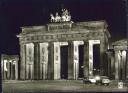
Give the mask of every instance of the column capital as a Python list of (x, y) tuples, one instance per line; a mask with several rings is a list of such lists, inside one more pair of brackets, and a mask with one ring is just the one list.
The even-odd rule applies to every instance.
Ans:
[(73, 41), (68, 41), (68, 44), (73, 44)]
[(89, 48), (89, 41), (84, 41), (84, 45), (88, 45)]
[(84, 43), (89, 43), (89, 40), (83, 40)]
[(54, 42), (50, 41), (49, 43), (48, 41), (49, 48), (51, 44), (52, 45), (54, 46)]
[(41, 43), (37, 42), (33, 42), (34, 45), (39, 45)]

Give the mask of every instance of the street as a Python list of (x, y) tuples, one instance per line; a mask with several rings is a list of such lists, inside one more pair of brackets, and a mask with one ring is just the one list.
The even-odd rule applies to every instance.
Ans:
[(94, 92), (92, 91), (101, 92), (113, 92), (117, 91), (115, 92), (121, 91), (126, 92), (128, 91), (128, 87), (126, 85), (122, 88), (124, 89), (118, 89), (118, 87), (117, 82), (113, 81), (111, 82), (109, 86), (98, 85), (92, 84), (83, 84), (83, 81), (81, 80), (38, 80), (30, 81), (32, 80), (20, 81), (13, 80), (9, 80), (7, 81), (3, 81), (3, 93), (18, 93), (25, 92), (23, 93), (30, 92), (28, 93), (33, 92), (41, 92), (46, 91), (44, 92), (51, 91), (68, 92), (86, 92), (84, 91), (89, 92)]

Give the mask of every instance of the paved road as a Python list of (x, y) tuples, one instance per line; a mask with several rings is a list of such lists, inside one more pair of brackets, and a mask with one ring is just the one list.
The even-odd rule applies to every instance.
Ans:
[(127, 92), (128, 91), (128, 87), (126, 86), (125, 85), (123, 89), (118, 89), (117, 82), (112, 81), (114, 82), (110, 82), (112, 83), (108, 86), (104, 86), (92, 84), (83, 84), (82, 80), (47, 80), (31, 81), (14, 81), (10, 80), (12, 81), (3, 81), (3, 92), (6, 93), (19, 93), (23, 92), (21, 93), (26, 92), (24, 93), (29, 92), (29, 93), (32, 92), (37, 92), (35, 93), (42, 91), (57, 91), (62, 92), (60, 91), (65, 92), (63, 91), (68, 92), (73, 92), (71, 91), (75, 92), (74, 91), (76, 92), (95, 91), (105, 92), (108, 91), (106, 92), (110, 91), (108, 92), (119, 91), (123, 91)]

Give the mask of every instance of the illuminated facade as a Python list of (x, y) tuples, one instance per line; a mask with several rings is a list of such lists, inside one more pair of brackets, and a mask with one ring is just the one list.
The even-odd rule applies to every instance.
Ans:
[(124, 80), (128, 79), (128, 46), (127, 39), (123, 39), (112, 43), (112, 49), (108, 49), (110, 50), (106, 53), (108, 53), (108, 64), (109, 62), (108, 67), (108, 71), (109, 69), (108, 73), (109, 77), (111, 77), (113, 79), (120, 80)]
[(1, 65), (2, 79), (5, 80), (10, 80), (19, 79), (19, 75), (18, 71), (20, 71), (18, 69), (19, 65), (18, 67), (19, 60), (19, 56), (17, 55), (8, 55), (2, 54), (1, 57)]
[(62, 22), (50, 23), (43, 26), (22, 27), (22, 32), (18, 35), (20, 43), (20, 59), (21, 57), (20, 66), (20, 79), (25, 79), (23, 80), (32, 79), (38, 79), (36, 80), (43, 79), (73, 79), (77, 80), (77, 79), (85, 77), (92, 76), (98, 73), (98, 74), (103, 75), (108, 75), (108, 68), (106, 64), (106, 52), (108, 48), (108, 40), (110, 37), (110, 35), (107, 29), (107, 25), (105, 21), (98, 21), (82, 22), (74, 23), (70, 21), (68, 22)]

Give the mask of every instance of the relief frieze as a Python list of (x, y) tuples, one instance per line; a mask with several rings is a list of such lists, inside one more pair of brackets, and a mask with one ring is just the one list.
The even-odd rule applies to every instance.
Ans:
[(28, 41), (32, 39), (29, 37), (26, 38), (27, 42)]
[(35, 36), (34, 40), (38, 40), (38, 36)]
[(44, 39), (49, 39), (49, 36), (45, 36), (46, 38)]
[(33, 42), (31, 41), (35, 42), (39, 42), (37, 41), (41, 42), (44, 41), (42, 42), (47, 41), (45, 42), (50, 41), (63, 40), (70, 40), (81, 39), (79, 38), (84, 39), (91, 39), (101, 37), (101, 34), (103, 33), (76, 33), (74, 34), (61, 34), (47, 35), (40, 35), (36, 36), (26, 37), (25, 40), (21, 40), (24, 42), (24, 41), (27, 42)]
[(75, 38), (76, 36), (76, 34), (74, 34), (73, 33), (72, 38)]
[(70, 34), (68, 34), (67, 37), (70, 38), (73, 36)]
[(76, 37), (81, 37), (83, 35), (81, 34), (76, 34)]
[(61, 38), (61, 35), (57, 35), (57, 38)]
[(46, 39), (46, 36), (43, 36), (43, 39)]
[(54, 35), (53, 34), (52, 39), (56, 39), (57, 37), (58, 36)]
[(65, 34), (61, 35), (61, 38), (66, 38), (67, 36), (68, 35), (63, 35)]
[(70, 29), (71, 27), (71, 25), (69, 24), (65, 24), (61, 25), (48, 25), (48, 31), (57, 30)]
[(31, 40), (34, 40), (34, 37), (32, 35)]
[(38, 36), (39, 40), (43, 39), (42, 38), (42, 36)]
[(48, 39), (52, 39), (52, 38), (51, 34), (49, 37), (48, 35)]

